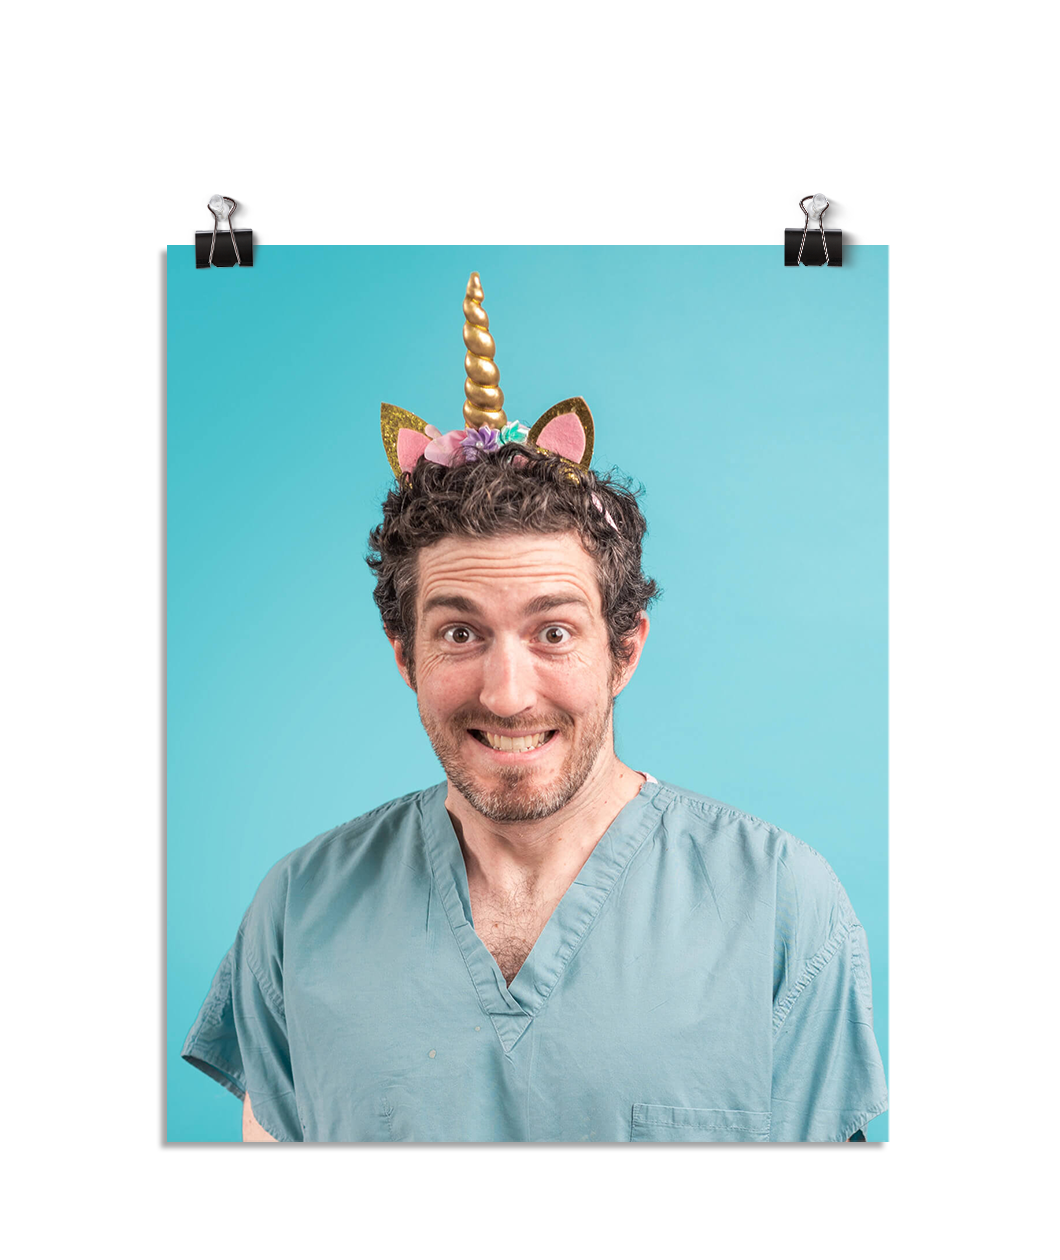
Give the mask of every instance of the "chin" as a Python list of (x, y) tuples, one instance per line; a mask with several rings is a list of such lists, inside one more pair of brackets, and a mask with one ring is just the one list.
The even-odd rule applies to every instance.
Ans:
[(485, 783), (477, 776), (464, 775), (455, 767), (446, 771), (449, 781), (465, 798), (477, 812), (494, 822), (528, 822), (550, 817), (566, 806), (581, 787), (586, 775), (576, 782), (563, 775), (558, 782), (539, 787), (526, 780), (533, 778), (518, 771), (512, 776), (499, 775), (499, 782)]

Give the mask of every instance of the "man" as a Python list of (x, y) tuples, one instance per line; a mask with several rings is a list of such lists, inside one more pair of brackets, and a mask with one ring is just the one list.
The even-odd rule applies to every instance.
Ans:
[(183, 1056), (243, 1099), (245, 1139), (300, 1141), (848, 1141), (886, 1107), (886, 1087), (871, 1024), (871, 987), (865, 934), (828, 863), (806, 845), (761, 821), (621, 763), (614, 751), (613, 708), (646, 647), (654, 585), (640, 569), (645, 521), (630, 490), (591, 471), (593, 421), (582, 399), (564, 399), (528, 430), (507, 423), (477, 274), (465, 298), (466, 428), (445, 434), (398, 408), (383, 407), (384, 444), (399, 481), (371, 538), (377, 601), (400, 675), (416, 693), (420, 717), (446, 775), (445, 784), (393, 801), (313, 841), (277, 863), (263, 881), (183, 1048)]

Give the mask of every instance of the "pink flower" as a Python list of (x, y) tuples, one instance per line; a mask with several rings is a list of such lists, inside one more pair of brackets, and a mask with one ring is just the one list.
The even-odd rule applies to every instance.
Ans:
[(424, 431), (431, 440), (423, 451), (425, 458), (432, 462), (447, 466), (463, 463), (464, 459), (463, 442), (467, 433), (466, 429), (456, 429), (443, 434), (433, 425), (427, 424)]

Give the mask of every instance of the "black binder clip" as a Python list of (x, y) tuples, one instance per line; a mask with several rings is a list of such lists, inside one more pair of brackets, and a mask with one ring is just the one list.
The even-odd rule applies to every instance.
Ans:
[(784, 250), (784, 266), (842, 266), (842, 230), (825, 230), (823, 226), (824, 214), (830, 204), (823, 194), (812, 195), (812, 205), (808, 211), (804, 203), (811, 200), (811, 196), (804, 197), (799, 203), (805, 217), (804, 229), (785, 229)]
[[(232, 216), (238, 204), (234, 199), (216, 194), (207, 205), (214, 219), (213, 232), (195, 232), (195, 263), (197, 269), (214, 267), (253, 266), (253, 235), (250, 229), (234, 230), (232, 223)], [(218, 238), (218, 225), (228, 228), (228, 235)]]

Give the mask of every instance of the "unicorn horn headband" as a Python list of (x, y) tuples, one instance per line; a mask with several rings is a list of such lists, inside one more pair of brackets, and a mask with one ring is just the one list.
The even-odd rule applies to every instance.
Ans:
[(484, 295), (478, 273), (471, 273), (462, 307), (465, 317), (463, 338), (466, 349), (465, 362), (466, 379), (464, 388), (466, 397), (463, 407), (465, 427), (478, 428), (484, 425), (503, 431), (507, 418), (503, 409), (504, 396), (499, 384), (500, 374), (494, 359), (496, 348), (494, 340), (489, 331), (489, 318), (481, 304)]
[(547, 454), (555, 454), (583, 470), (588, 470), (594, 443), (594, 427), (591, 412), (582, 397), (567, 398), (553, 405), (529, 428), (507, 420), (499, 372), (495, 360), (496, 346), (482, 302), (484, 296), (478, 272), (470, 274), (464, 300), (465, 388), (464, 427), (444, 433), (412, 413), (385, 402), (381, 407), (381, 426), (383, 442), (391, 468), (399, 481), (413, 470), (421, 457), (448, 466), (471, 462), (513, 441)]

